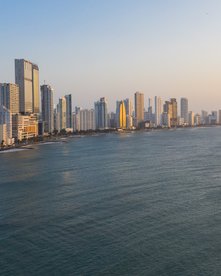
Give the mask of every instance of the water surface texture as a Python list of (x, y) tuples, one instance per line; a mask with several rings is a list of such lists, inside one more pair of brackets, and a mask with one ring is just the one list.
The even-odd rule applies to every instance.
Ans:
[(0, 275), (206, 275), (221, 275), (221, 128), (212, 128), (184, 129), (174, 130), (100, 135), (95, 137), (70, 138), (67, 143), (57, 143), (45, 145), (37, 145), (31, 150), (0, 154)]

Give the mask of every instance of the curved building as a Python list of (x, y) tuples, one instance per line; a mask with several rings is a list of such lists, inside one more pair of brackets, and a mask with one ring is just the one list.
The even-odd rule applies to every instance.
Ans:
[(126, 129), (127, 127), (127, 123), (126, 110), (125, 106), (124, 101), (120, 101), (119, 106), (119, 127), (123, 129)]

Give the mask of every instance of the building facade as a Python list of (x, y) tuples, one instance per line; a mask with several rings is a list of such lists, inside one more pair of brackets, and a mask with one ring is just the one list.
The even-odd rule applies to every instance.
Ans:
[(189, 111), (188, 110), (188, 99), (186, 98), (181, 98), (180, 103), (180, 114), (181, 118), (185, 119), (184, 120), (184, 124), (188, 124), (189, 119), (188, 116)]
[(12, 116), (12, 135), (16, 140), (20, 140), (20, 141), (36, 137), (38, 136), (38, 122), (37, 118), (34, 114), (28, 115), (16, 114)]
[(44, 131), (48, 133), (52, 133), (54, 130), (54, 117), (53, 98), (53, 90), (50, 85), (47, 85), (45, 84), (41, 86), (41, 101), (42, 115), (42, 119), (44, 126)]
[(189, 111), (189, 126), (194, 126), (194, 116), (195, 116), (193, 111)]
[(12, 116), (10, 110), (5, 107), (6, 106), (0, 105), (0, 144), (5, 145), (10, 145), (13, 143), (12, 134)]
[(96, 129), (107, 129), (108, 127), (108, 117), (107, 106), (107, 102), (105, 97), (101, 98), (100, 99), (100, 100), (96, 102), (95, 103), (95, 113)]
[(126, 113), (126, 127), (127, 129), (131, 129), (133, 126), (133, 108), (131, 100), (128, 98), (124, 100), (124, 102)]
[(70, 93), (69, 95), (65, 95), (66, 103), (66, 128), (73, 128), (72, 112), (72, 96)]
[(140, 127), (139, 126), (144, 120), (144, 94), (139, 92), (136, 92), (134, 96), (135, 104), (135, 123), (136, 127)]
[(8, 110), (9, 109), (12, 114), (20, 113), (19, 112), (19, 86), (15, 84), (9, 83), (0, 83), (0, 104), (5, 106)]
[(22, 59), (15, 59), (15, 82), (19, 87), (19, 102), (20, 112), (23, 113), (39, 113), (39, 70), (37, 65), (32, 63), (29, 61)]
[(117, 101), (116, 106), (117, 127), (122, 129), (126, 129), (127, 127), (127, 116), (125, 104), (123, 100), (121, 101)]
[(67, 128), (66, 123), (66, 99), (67, 98), (63, 97), (59, 99), (59, 102), (57, 106), (57, 129), (59, 132), (63, 129), (66, 129)]
[(161, 117), (163, 109), (162, 106), (162, 99), (159, 97), (155, 96), (155, 126), (161, 126), (162, 124)]
[(32, 63), (32, 111), (33, 113), (38, 114), (40, 112), (39, 101), (39, 69), (37, 65)]

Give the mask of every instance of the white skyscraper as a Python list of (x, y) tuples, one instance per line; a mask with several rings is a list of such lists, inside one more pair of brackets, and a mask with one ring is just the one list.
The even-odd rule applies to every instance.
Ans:
[(155, 96), (155, 124), (156, 126), (160, 126), (161, 124), (161, 117), (163, 109), (162, 106), (162, 99), (159, 97)]
[(188, 99), (186, 98), (181, 98), (180, 106), (181, 108), (181, 114), (180, 112), (181, 118), (185, 119), (184, 120), (184, 123), (187, 124), (189, 123), (189, 118), (188, 103)]

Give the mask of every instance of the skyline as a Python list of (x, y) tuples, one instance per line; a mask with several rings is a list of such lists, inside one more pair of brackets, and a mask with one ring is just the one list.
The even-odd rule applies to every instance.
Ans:
[(14, 82), (14, 68), (13, 64), (15, 58), (25, 58), (39, 65), (40, 79), (40, 84), (46, 83), (52, 86), (55, 92), (55, 103), (62, 95), (71, 93), (73, 97), (73, 104), (85, 108), (93, 106), (96, 99), (105, 96), (111, 111), (115, 110), (116, 101), (129, 97), (132, 99), (135, 92), (139, 91), (145, 94), (145, 108), (149, 97), (153, 98), (156, 94), (164, 99), (188, 97), (190, 105), (189, 109), (199, 113), (203, 109), (210, 111), (220, 109), (221, 97), (220, 93), (221, 83), (219, 76), (221, 60), (220, 47), (221, 47), (219, 13), (221, 5), (218, 1), (185, 1), (185, 3), (175, 3), (175, 1), (156, 1), (107, 1), (86, 1), (82, 3), (78, 1), (51, 1), (28, 4), (27, 0), (17, 2), (12, 0), (6, 3), (2, 1), (1, 6), (5, 11), (2, 19), (5, 23), (0, 27), (3, 44), (1, 42), (2, 51), (0, 71), (1, 82)]

